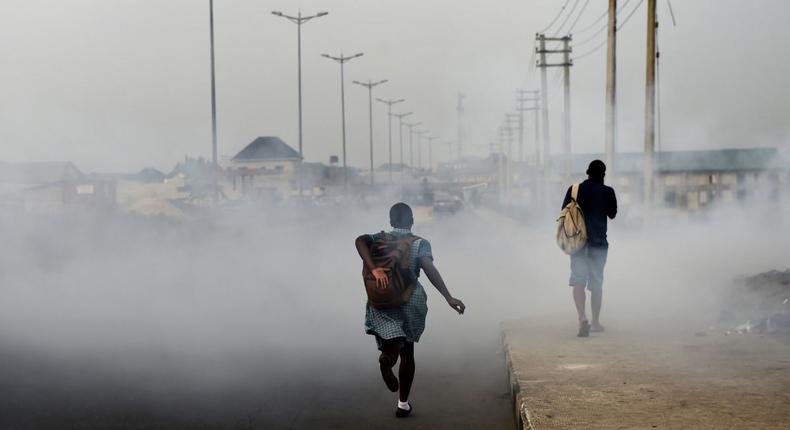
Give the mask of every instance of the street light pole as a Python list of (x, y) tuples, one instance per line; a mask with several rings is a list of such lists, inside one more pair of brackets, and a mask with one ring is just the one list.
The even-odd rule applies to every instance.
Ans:
[(341, 111), (342, 133), (342, 152), (344, 175), (344, 195), (348, 196), (348, 173), (346, 147), (346, 132), (345, 109), (344, 80), (344, 64), (349, 61), (355, 58), (361, 57), (364, 53), (358, 53), (348, 57), (347, 57), (342, 54), (338, 57), (326, 54), (322, 54), (323, 57), (333, 60), (340, 64), (341, 92)]
[(303, 149), (303, 126), (302, 103), (302, 67), (301, 44), (301, 28), (302, 24), (312, 19), (328, 15), (328, 12), (320, 12), (314, 15), (308, 16), (302, 16), (301, 11), (295, 16), (286, 15), (278, 11), (271, 11), (272, 14), (289, 20), (297, 25), (297, 53), (298, 97), (298, 146), (300, 158), (299, 166), (298, 179), (299, 197), (302, 198), (303, 194), (303, 173), (302, 164), (304, 160)]
[(367, 88), (369, 93), (369, 121), (370, 143), (370, 165), (371, 185), (375, 185), (374, 176), (374, 167), (373, 144), (373, 126), (372, 103), (373, 98), (372, 95), (372, 89), (376, 86), (388, 82), (386, 79), (375, 82), (373, 82), (370, 80), (366, 83), (361, 82), (357, 81), (353, 81), (354, 84), (360, 85)]
[(396, 99), (398, 100), (390, 99), (386, 100), (377, 98), (376, 100), (380, 102), (384, 103), (388, 105), (388, 140), (389, 162), (389, 180), (391, 185), (393, 183), (392, 150), (392, 116), (393, 118), (392, 109), (392, 105), (405, 101), (404, 99)]
[(410, 169), (414, 169), (413, 143), (414, 127), (423, 124), (420, 122), (413, 123), (404, 123), (409, 129), (409, 161)]
[(391, 116), (399, 118), (399, 137), (400, 159), (400, 177), (401, 199), (403, 198), (404, 184), (404, 175), (403, 170), (404, 162), (403, 139), (403, 118), (407, 116), (412, 115), (413, 112), (407, 112), (403, 113), (399, 113), (391, 114)]

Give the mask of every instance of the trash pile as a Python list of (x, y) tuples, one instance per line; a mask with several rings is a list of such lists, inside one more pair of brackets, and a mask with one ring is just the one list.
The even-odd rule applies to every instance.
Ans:
[(759, 334), (790, 333), (790, 270), (782, 271), (775, 270), (752, 276), (738, 278), (735, 282), (735, 287), (727, 301), (725, 310), (720, 313), (719, 321), (728, 325), (732, 328), (725, 332), (725, 335), (754, 333)]

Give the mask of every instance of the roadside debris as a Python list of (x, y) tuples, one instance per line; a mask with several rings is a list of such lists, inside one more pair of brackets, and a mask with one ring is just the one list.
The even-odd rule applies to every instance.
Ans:
[(722, 311), (719, 318), (721, 322), (729, 322), (736, 321), (741, 318), (749, 318), (742, 323), (725, 332), (725, 335), (738, 334), (761, 334), (790, 333), (790, 270), (782, 271), (773, 270), (753, 276), (736, 279), (736, 287), (726, 305), (726, 309)]

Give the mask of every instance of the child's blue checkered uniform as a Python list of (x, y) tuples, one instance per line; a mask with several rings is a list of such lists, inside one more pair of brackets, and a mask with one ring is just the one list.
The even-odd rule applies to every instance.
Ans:
[[(377, 343), (381, 340), (400, 339), (410, 342), (418, 342), (420, 337), (424, 330), (427, 313), (427, 296), (422, 286), (418, 281), (410, 300), (405, 304), (395, 308), (377, 309), (368, 304), (366, 308), (365, 329), (366, 333), (377, 337)], [(430, 242), (424, 239), (418, 239), (412, 244), (410, 268), (418, 278), (420, 272), (419, 259), (423, 257), (432, 257)], [(406, 229), (394, 229), (390, 234), (400, 238), (412, 235), (411, 231)], [(380, 234), (368, 235), (372, 241), (380, 240)]]

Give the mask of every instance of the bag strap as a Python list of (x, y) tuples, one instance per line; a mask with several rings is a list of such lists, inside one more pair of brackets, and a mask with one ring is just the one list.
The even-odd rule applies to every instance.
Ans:
[(576, 183), (572, 185), (571, 195), (571, 199), (574, 201), (577, 201), (579, 188), (580, 184), (578, 183)]

